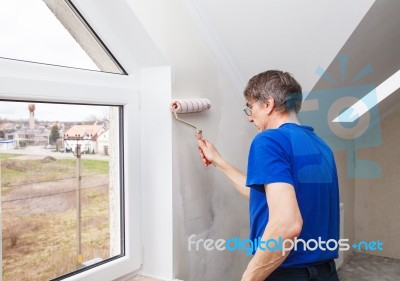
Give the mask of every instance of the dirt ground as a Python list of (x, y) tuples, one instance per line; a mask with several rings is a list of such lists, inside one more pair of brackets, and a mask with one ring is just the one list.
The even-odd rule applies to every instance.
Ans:
[[(69, 178), (67, 179), (38, 183), (27, 184), (19, 185), (18, 188), (11, 188), (2, 193), (2, 207), (5, 212), (10, 207), (17, 211), (13, 214), (17, 216), (26, 214), (41, 213), (56, 212), (58, 213), (67, 211), (68, 209), (75, 208), (77, 200), (76, 198), (77, 192), (77, 178)], [(81, 189), (86, 190), (92, 188), (103, 186), (108, 186), (108, 175), (104, 174), (99, 175), (83, 176), (81, 182)]]
[[(23, 281), (48, 280), (73, 271), (77, 269), (77, 242), (77, 181), (75, 163), (71, 157), (68, 161), (47, 155), (36, 155), (32, 154), (7, 158), (1, 161), (2, 189), (2, 241), (3, 245), (2, 260), (2, 281), (17, 280)], [(104, 167), (89, 167), (83, 168), (81, 180), (81, 204), (82, 210), (81, 219), (82, 254), (85, 261), (99, 257), (103, 259), (109, 258), (109, 178), (108, 173), (104, 173)]]

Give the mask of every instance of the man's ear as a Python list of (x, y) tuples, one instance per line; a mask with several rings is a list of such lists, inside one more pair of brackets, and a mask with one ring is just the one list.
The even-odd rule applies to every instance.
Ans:
[(275, 106), (275, 102), (273, 98), (272, 97), (268, 97), (264, 104), (266, 110), (268, 115), (270, 115)]

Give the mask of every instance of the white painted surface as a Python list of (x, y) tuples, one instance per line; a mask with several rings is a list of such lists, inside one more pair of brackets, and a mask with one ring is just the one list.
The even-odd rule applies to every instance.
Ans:
[[(258, 0), (254, 1), (232, 0), (213, 1), (209, 0), (181, 0), (192, 7), (192, 12), (197, 13), (203, 22), (197, 21), (197, 25), (209, 42), (211, 49), (226, 69), (231, 69), (233, 64), (235, 75), (229, 75), (234, 81), (237, 76), (241, 76), (240, 81), (245, 82), (254, 75), (267, 69), (281, 69), (291, 72), (298, 79), (305, 90), (310, 91), (320, 77), (315, 74), (316, 67), (320, 66), (326, 69), (375, 0), (360, 1), (356, 0), (322, 1), (314, 0), (299, 1), (295, 0), (284, 1), (276, 0)], [(229, 60), (221, 60), (228, 57)]]
[(165, 59), (154, 44), (135, 14), (135, 11), (130, 8), (125, 0), (115, 0), (111, 1), (105, 0), (87, 0), (83, 1), (77, 0), (73, 0), (75, 5), (107, 47), (120, 63), (129, 75), (137, 75), (139, 67), (164, 66), (169, 65)]
[(144, 68), (140, 70), (140, 86), (141, 130), (136, 132), (141, 138), (141, 166), (141, 198), (142, 220), (143, 274), (169, 280), (173, 278), (173, 243), (172, 190), (172, 149), (171, 114), (169, 107), (171, 99), (171, 76), (169, 67), (158, 67), (156, 68)]
[(353, 122), (359, 119), (367, 112), (371, 109), (376, 106), (380, 103), (385, 99), (396, 92), (400, 87), (400, 70), (396, 70), (398, 71), (388, 78), (382, 83), (363, 97), (333, 120), (332, 122)]

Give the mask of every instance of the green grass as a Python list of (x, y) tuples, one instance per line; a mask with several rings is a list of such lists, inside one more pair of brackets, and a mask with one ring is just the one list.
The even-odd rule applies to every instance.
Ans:
[(7, 159), (16, 157), (23, 156), (22, 154), (18, 154), (4, 153), (0, 153), (0, 162), (1, 160), (5, 160)]
[(82, 163), (82, 167), (84, 172), (99, 174), (107, 174), (109, 171), (109, 163), (108, 161), (96, 160), (83, 160)]
[[(109, 161), (107, 160), (90, 160), (82, 159), (81, 162), (82, 171), (84, 175), (87, 174), (108, 174), (109, 170)], [(61, 159), (57, 160), (58, 163), (70, 166), (76, 167), (76, 159)]]
[[(26, 160), (10, 159), (10, 157), (1, 163), (1, 185), (4, 192), (8, 187), (23, 184), (43, 182), (76, 177), (76, 159), (60, 159), (53, 162), (44, 163), (39, 160)], [(82, 170), (82, 175), (84, 176), (96, 174), (108, 174), (109, 170), (109, 162), (106, 160), (82, 160), (81, 164)]]
[(76, 160), (74, 159), (58, 159), (57, 162), (64, 165), (74, 165), (76, 162)]
[(25, 176), (24, 173), (19, 171), (10, 169), (2, 168), (1, 171), (1, 182), (2, 190), (5, 190), (6, 187), (10, 187), (12, 183), (16, 181), (16, 180)]
[(27, 184), (60, 179), (67, 177), (73, 177), (74, 168), (68, 168), (66, 165), (58, 164), (57, 161), (50, 163), (42, 163), (41, 160), (28, 160), (8, 159), (1, 162), (1, 183), (2, 187), (15, 186), (23, 184)]

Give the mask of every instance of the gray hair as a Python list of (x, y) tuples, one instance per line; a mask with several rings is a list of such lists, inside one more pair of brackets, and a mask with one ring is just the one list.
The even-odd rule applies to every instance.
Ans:
[(290, 73), (277, 70), (269, 70), (256, 75), (250, 79), (244, 91), (245, 98), (249, 100), (266, 101), (268, 97), (272, 97), (275, 103), (275, 107), (279, 110), (285, 112), (294, 111), (297, 113), (301, 110), (302, 96), (302, 90), (301, 86)]

